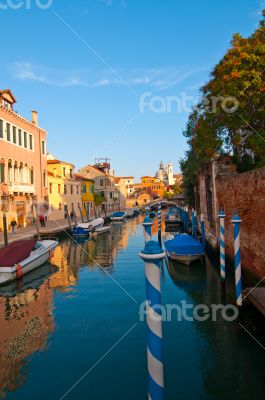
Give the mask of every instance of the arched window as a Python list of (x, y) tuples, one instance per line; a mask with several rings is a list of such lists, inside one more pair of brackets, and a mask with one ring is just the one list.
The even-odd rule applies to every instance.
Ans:
[(30, 169), (30, 184), (34, 184), (34, 169), (32, 166)]
[(28, 164), (25, 164), (23, 171), (23, 183), (26, 183), (26, 185), (29, 181), (29, 171)]
[(16, 160), (14, 163), (14, 182), (18, 182), (18, 163)]
[(0, 183), (4, 183), (5, 181), (5, 161), (2, 157), (0, 160)]
[(19, 166), (19, 177), (18, 179), (19, 183), (23, 183), (23, 163), (20, 163)]
[(8, 182), (11, 183), (13, 182), (13, 164), (11, 159), (9, 159), (8, 162)]

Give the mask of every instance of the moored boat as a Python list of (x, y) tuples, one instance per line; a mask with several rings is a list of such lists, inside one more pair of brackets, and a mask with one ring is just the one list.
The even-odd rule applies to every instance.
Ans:
[(200, 259), (205, 254), (203, 245), (198, 241), (191, 236), (187, 234), (178, 234), (171, 240), (166, 241), (164, 244), (166, 251), (167, 256), (171, 259), (189, 266), (192, 262)]
[(125, 212), (121, 211), (117, 212), (113, 212), (110, 218), (112, 220), (110, 221), (117, 222), (122, 222), (126, 217), (126, 216)]
[(181, 219), (177, 214), (177, 213), (173, 211), (168, 211), (170, 212), (166, 215), (165, 224), (168, 225), (181, 225)]
[(101, 227), (94, 228), (96, 229), (90, 233), (92, 234), (89, 235), (93, 236), (96, 236), (106, 233), (110, 231), (110, 226), (103, 226)]
[(0, 285), (4, 285), (16, 279), (20, 279), (26, 274), (30, 272), (39, 267), (49, 260), (51, 252), (58, 244), (58, 240), (43, 240), (39, 241), (31, 240), (22, 240), (14, 242), (5, 248), (0, 250)]
[(126, 214), (127, 218), (132, 218), (134, 215), (134, 211), (136, 211), (132, 208), (128, 209), (126, 209)]
[(79, 223), (75, 228), (74, 226), (71, 230), (72, 235), (75, 236), (81, 237), (85, 237), (89, 235), (89, 232), (93, 231), (95, 229), (104, 225), (104, 219), (102, 218), (98, 218), (86, 223)]

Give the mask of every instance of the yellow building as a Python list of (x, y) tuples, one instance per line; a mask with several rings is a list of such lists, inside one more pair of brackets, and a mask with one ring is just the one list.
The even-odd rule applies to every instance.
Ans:
[(141, 183), (142, 189), (146, 190), (155, 196), (162, 197), (164, 196), (164, 185), (162, 181), (158, 178), (148, 176), (145, 176), (141, 177)]
[(62, 177), (56, 174), (51, 172), (48, 169), (48, 175), (47, 173), (48, 181), (48, 185), (49, 207), (49, 219), (59, 220), (64, 218), (64, 200), (63, 196), (64, 188), (64, 181)]
[(85, 217), (87, 213), (90, 215), (94, 213), (94, 180), (89, 178), (84, 177), (80, 175), (76, 175), (77, 178), (80, 179), (81, 183), (81, 192), (82, 208), (82, 212)]
[(81, 216), (81, 180), (75, 176), (73, 164), (56, 159), (50, 154), (47, 157), (48, 182), (49, 210), (49, 219), (60, 219), (67, 218), (67, 207), (69, 213), (74, 212), (78, 218)]

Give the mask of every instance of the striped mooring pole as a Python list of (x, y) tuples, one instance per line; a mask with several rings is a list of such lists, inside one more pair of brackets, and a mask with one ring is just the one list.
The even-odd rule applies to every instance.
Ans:
[(236, 210), (233, 217), (234, 218), (230, 221), (234, 224), (234, 253), (235, 257), (234, 261), (235, 265), (235, 280), (236, 298), (236, 302), (238, 306), (242, 306), (242, 289), (241, 268), (241, 263), (240, 242), (240, 223), (242, 222)]
[(226, 272), (225, 267), (225, 218), (226, 216), (223, 209), (221, 209), (218, 215), (220, 219), (220, 266), (221, 280), (224, 281), (225, 281)]
[(165, 257), (165, 253), (160, 246), (158, 242), (154, 241), (149, 241), (145, 246), (144, 250), (139, 254), (145, 263), (146, 291), (146, 310), (147, 334), (147, 353), (148, 375), (148, 400), (164, 400), (164, 377), (162, 351), (162, 327), (161, 304), (161, 297), (160, 274), (161, 262)]
[(198, 234), (197, 229), (198, 229), (197, 226), (197, 213), (195, 209), (194, 214), (194, 239), (198, 240), (197, 239), (197, 232)]
[(146, 216), (143, 221), (142, 223), (144, 236), (145, 243), (146, 243), (152, 239), (152, 228), (153, 222), (151, 218), (147, 216)]
[(162, 205), (160, 201), (158, 204), (158, 241), (161, 247), (161, 236), (162, 220), (161, 207)]
[(204, 250), (205, 248), (206, 243), (205, 230), (204, 215), (205, 214), (201, 213), (200, 221), (201, 231), (201, 240)]
[(192, 235), (194, 238), (194, 227), (195, 223), (194, 216), (194, 209), (192, 209)]

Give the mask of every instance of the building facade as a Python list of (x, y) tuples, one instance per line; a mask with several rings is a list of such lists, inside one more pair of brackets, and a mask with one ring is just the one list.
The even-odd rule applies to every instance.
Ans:
[(13, 110), (16, 99), (10, 90), (0, 90), (0, 194), (1, 198), (0, 219), (2, 222), (2, 214), (6, 211), (8, 224), (10, 224), (12, 218), (15, 218), (19, 226), (25, 226), (33, 222), (33, 205), (44, 206), (47, 199), (47, 171), (46, 148), (46, 131), (38, 126), (38, 113), (32, 110), (32, 121), (26, 119)]
[(76, 175), (81, 181), (81, 192), (82, 208), (82, 212), (84, 217), (90, 216), (94, 216), (95, 215), (94, 204), (94, 180), (87, 178), (84, 177), (80, 175)]
[(78, 171), (78, 175), (90, 179), (94, 181), (94, 192), (95, 196), (99, 196), (102, 200), (98, 210), (107, 213), (119, 209), (120, 205), (120, 199), (119, 192), (116, 190), (115, 185), (114, 176), (110, 172), (110, 164), (108, 159), (101, 161), (101, 159), (97, 162), (93, 166), (89, 165), (83, 167)]
[(152, 195), (155, 197), (163, 197), (164, 195), (164, 183), (158, 178), (156, 177), (145, 176), (141, 177), (141, 182), (142, 190), (148, 191)]
[(49, 211), (48, 216), (49, 220), (67, 218), (67, 209), (69, 213), (75, 213), (77, 217), (81, 217), (82, 211), (81, 184), (81, 178), (75, 175), (74, 170), (74, 165), (70, 163), (55, 159), (52, 155), (48, 155), (47, 168), (49, 173), (48, 178)]

